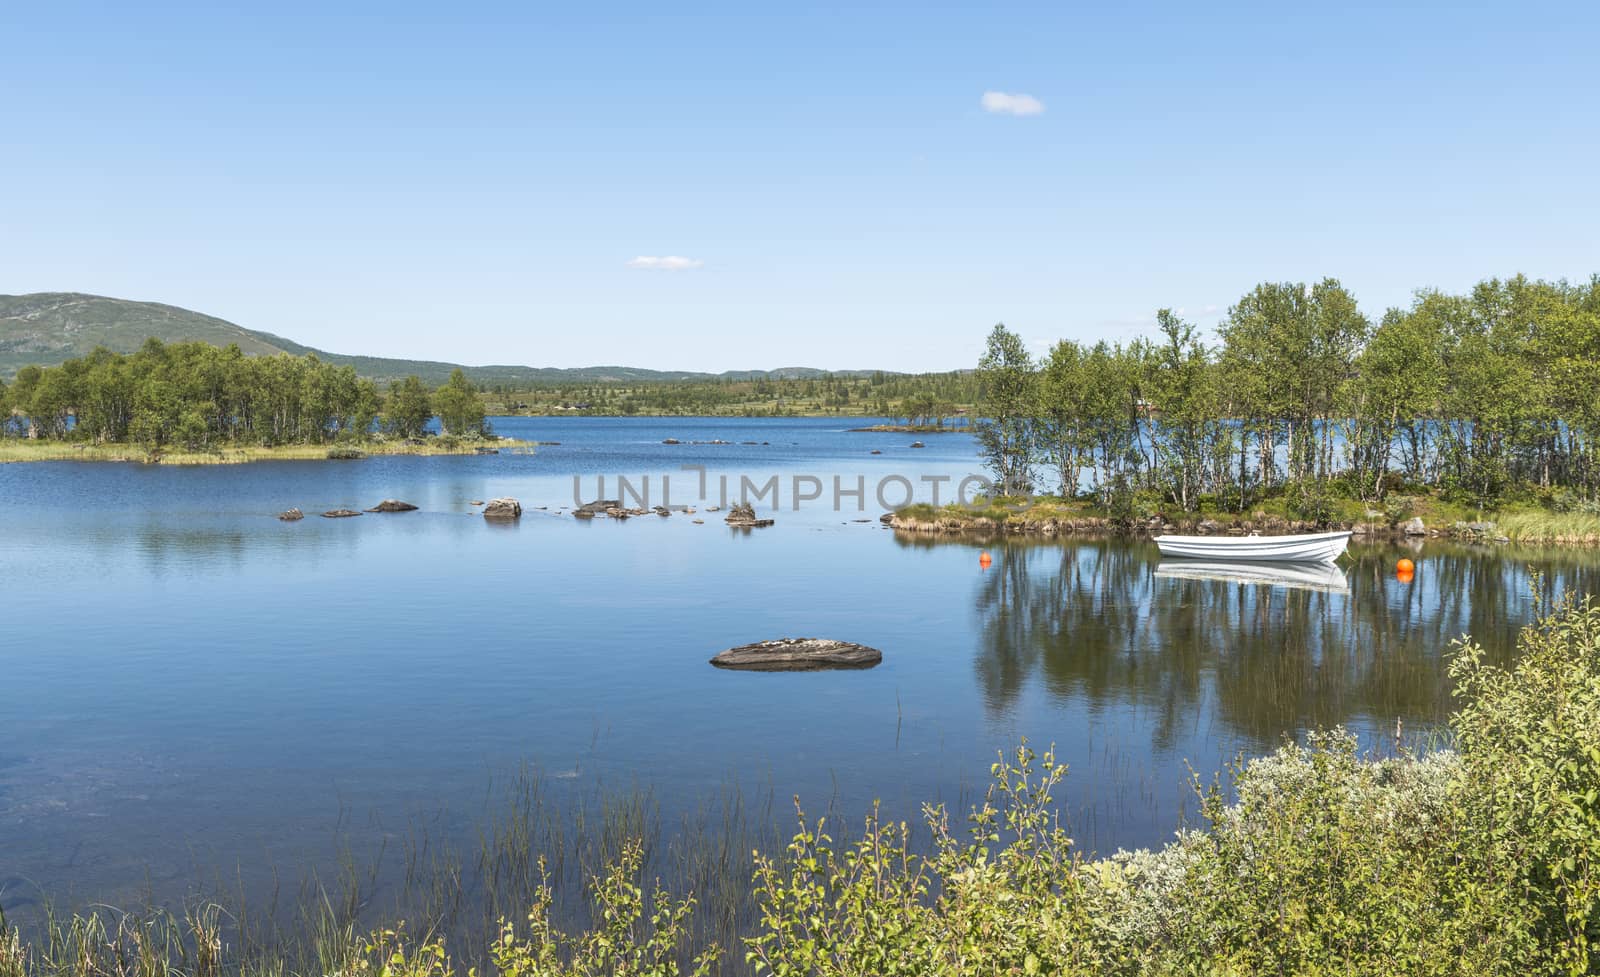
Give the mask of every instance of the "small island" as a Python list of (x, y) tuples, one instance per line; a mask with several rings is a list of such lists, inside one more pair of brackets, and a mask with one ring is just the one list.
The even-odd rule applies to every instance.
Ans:
[(298, 460), (356, 460), (375, 455), (468, 455), (532, 449), (532, 443), (496, 437), (488, 425), (480, 392), (458, 368), (441, 386), (430, 390), (416, 375), (392, 382), (385, 393), (351, 366), (326, 363), (313, 354), (245, 357), (237, 345), (220, 347), (202, 342), (164, 343), (152, 337), (131, 355), (101, 349), (52, 367), (26, 366), (10, 384), (0, 384), (0, 462), (95, 461), (191, 465)]

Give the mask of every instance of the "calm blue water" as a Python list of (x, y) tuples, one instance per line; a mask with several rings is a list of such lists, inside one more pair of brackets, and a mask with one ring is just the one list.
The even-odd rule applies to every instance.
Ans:
[[(492, 780), (526, 762), (561, 780), (651, 785), (666, 808), (691, 806), (733, 779), (856, 813), (874, 799), (911, 818), (922, 800), (957, 800), (984, 782), (995, 752), (1027, 736), (1071, 765), (1065, 804), (1079, 843), (1099, 849), (1164, 842), (1188, 801), (1188, 765), (1212, 771), (1238, 751), (1262, 752), (1311, 725), (1346, 724), (1370, 736), (1437, 723), (1450, 709), (1442, 646), (1467, 629), (1503, 655), (1528, 614), (1527, 567), (1543, 569), (1551, 586), (1596, 590), (1600, 567), (1587, 552), (1512, 553), (1428, 545), (1410, 587), (1388, 573), (1397, 550), (1358, 549), (1342, 591), (1157, 577), (1154, 546), (1134, 541), (1002, 546), (985, 572), (974, 544), (901, 539), (878, 524), (877, 483), (898, 474), (929, 495), (924, 476), (960, 477), (978, 470), (971, 438), (853, 433), (862, 420), (612, 419), (497, 419), (500, 434), (561, 443), (530, 454), (192, 467), (62, 464), (0, 465), (0, 906), (42, 889), (100, 899), (179, 890), (201, 869), (248, 876), (327, 860), (337, 824), (362, 845), (419, 813), (476, 810)], [(777, 525), (751, 533), (727, 529), (718, 513), (579, 522), (561, 510), (596, 494), (596, 477), (672, 478), (672, 502), (697, 504), (698, 476), (680, 465), (706, 465), (713, 497), (720, 475), (781, 478)], [(873, 671), (774, 675), (714, 671), (706, 659), (730, 645), (791, 634), (839, 637), (883, 648), (885, 663)], [(516, 525), (487, 525), (470, 501), (515, 495), (528, 510)], [(418, 512), (325, 521), (317, 511), (370, 506), (390, 496), (420, 505)], [(864, 507), (832, 508), (833, 476), (868, 487)], [(793, 511), (794, 476), (817, 476), (825, 497)], [(297, 524), (273, 518), (291, 505), (309, 513)], [(664, 437), (736, 443), (663, 446)]]

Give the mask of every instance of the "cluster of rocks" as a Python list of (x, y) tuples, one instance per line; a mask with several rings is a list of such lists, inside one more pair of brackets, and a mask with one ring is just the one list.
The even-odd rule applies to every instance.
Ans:
[(1160, 516), (1140, 520), (1120, 521), (1094, 516), (1069, 517), (1065, 516), (1035, 517), (1023, 511), (1006, 519), (995, 519), (985, 516), (940, 513), (930, 517), (908, 515), (898, 512), (885, 514), (880, 520), (895, 530), (920, 534), (986, 536), (1027, 535), (1051, 536), (1186, 533), (1204, 535), (1247, 535), (1251, 533), (1274, 535), (1323, 531), (1329, 528), (1326, 524), (1259, 515), (1252, 520), (1234, 520), (1225, 524), (1213, 519), (1170, 521)]
[[(486, 519), (507, 520), (520, 518), (523, 509), (517, 499), (506, 497), (492, 500), (486, 504), (480, 501), (472, 501), (472, 506), (484, 506), (483, 515)], [(394, 513), (415, 511), (419, 508), (411, 503), (395, 499), (385, 499), (365, 511), (369, 513)], [(362, 515), (361, 511), (345, 508), (324, 511), (321, 516), (332, 519), (356, 517)], [(304, 518), (304, 512), (296, 507), (281, 512), (277, 517), (283, 521), (297, 521)]]
[(1430, 531), (1420, 517), (1414, 517), (1391, 527), (1383, 514), (1368, 509), (1365, 521), (1354, 523), (1348, 527), (1356, 535), (1399, 535), (1407, 537), (1419, 537), (1431, 535)]
[[(686, 515), (694, 515), (696, 511), (693, 507), (683, 507), (676, 510), (660, 504), (651, 508), (623, 506), (621, 500), (593, 500), (571, 510), (574, 517), (580, 519), (592, 519), (603, 516), (611, 519), (623, 520), (652, 513), (660, 517), (669, 517), (676, 511)], [(725, 518), (726, 524), (738, 528), (755, 528), (773, 525), (775, 520), (757, 517), (754, 506), (746, 502), (733, 505)], [(705, 506), (707, 512), (721, 511), (718, 505)], [(693, 519), (694, 524), (704, 524), (704, 519)]]
[(1452, 535), (1463, 539), (1503, 543), (1511, 542), (1509, 537), (1504, 534), (1494, 522), (1457, 522), (1452, 527)]
[[(620, 500), (597, 500), (582, 505), (571, 511), (575, 518), (592, 519), (599, 516), (622, 520), (652, 513), (661, 517), (667, 517), (673, 514), (673, 510), (661, 504), (650, 508), (623, 506)], [(687, 514), (695, 513), (693, 508), (685, 507), (681, 511)]]
[[(662, 440), (663, 445), (679, 445), (683, 444), (698, 445), (730, 445), (735, 442), (720, 439), (685, 441), (670, 437)], [(763, 446), (770, 445), (770, 441), (760, 441), (748, 440), (739, 443), (750, 446)]]

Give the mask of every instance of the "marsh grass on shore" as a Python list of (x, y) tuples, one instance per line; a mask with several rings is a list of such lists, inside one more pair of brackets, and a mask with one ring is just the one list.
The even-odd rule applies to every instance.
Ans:
[[(130, 905), (59, 905), (47, 893), (8, 920), (0, 910), (0, 977), (269, 977), (353, 974), (359, 970), (363, 941), (376, 929), (403, 924), (409, 939), (445, 941), (457, 963), (493, 973), (489, 951), (505, 920), (521, 921), (548, 889), (551, 925), (578, 928), (600, 924), (602, 910), (585, 897), (586, 886), (632, 851), (637, 856), (629, 878), (648, 889), (658, 880), (677, 899), (694, 898), (697, 909), (683, 937), (699, 945), (733, 946), (759, 922), (750, 884), (753, 852), (780, 853), (785, 839), (770, 785), (750, 789), (728, 780), (697, 805), (666, 815), (649, 787), (594, 784), (579, 789), (527, 767), (488, 789), (482, 813), (468, 831), (449, 828), (443, 815), (412, 820), (377, 844), (357, 841), (343, 812), (335, 829), (337, 855), (319, 869), (282, 882), (275, 867), (269, 885), (244, 888), (237, 866), (216, 865), (195, 872), (187, 895), (173, 902), (146, 897)], [(746, 973), (736, 955), (715, 973)], [(0, 907), (29, 893), (0, 891)]]
[(1496, 530), (1513, 542), (1533, 544), (1600, 544), (1600, 515), (1577, 512), (1554, 512), (1531, 510), (1498, 515), (1492, 519)]

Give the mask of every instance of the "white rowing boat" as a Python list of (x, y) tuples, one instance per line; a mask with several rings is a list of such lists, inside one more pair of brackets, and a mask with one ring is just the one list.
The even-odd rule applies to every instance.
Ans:
[(1154, 577), (1175, 580), (1251, 584), (1341, 594), (1349, 593), (1349, 583), (1344, 571), (1332, 563), (1266, 563), (1262, 564), (1209, 562), (1178, 560), (1161, 562), (1154, 570)]
[(1167, 535), (1153, 538), (1163, 556), (1223, 562), (1258, 562), (1333, 563), (1344, 551), (1352, 533), (1347, 530), (1321, 533), (1275, 536), (1187, 536)]

